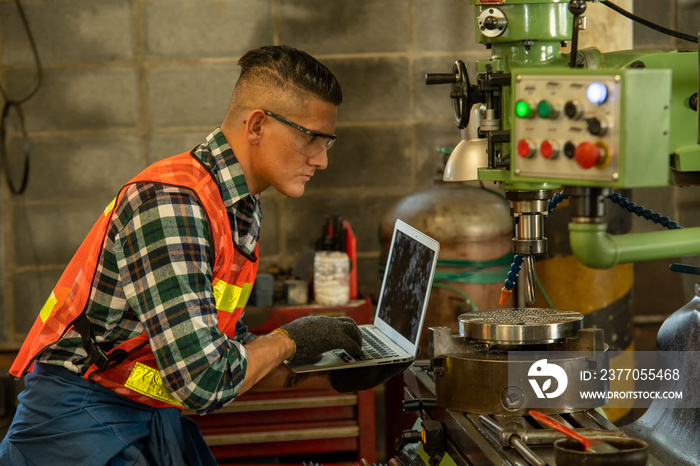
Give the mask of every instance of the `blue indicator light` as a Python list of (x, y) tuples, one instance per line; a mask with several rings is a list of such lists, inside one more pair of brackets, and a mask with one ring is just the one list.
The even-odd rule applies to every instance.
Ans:
[(593, 104), (599, 105), (606, 101), (608, 94), (608, 90), (605, 84), (598, 82), (592, 82), (588, 87), (586, 93), (587, 99)]

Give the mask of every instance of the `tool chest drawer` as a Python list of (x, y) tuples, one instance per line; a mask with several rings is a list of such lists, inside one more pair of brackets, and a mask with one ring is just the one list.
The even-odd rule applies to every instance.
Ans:
[(229, 464), (265, 464), (260, 461), (268, 460), (272, 464), (296, 464), (322, 461), (326, 464), (357, 464), (362, 457), (373, 462), (375, 456), (374, 395), (373, 390), (341, 395), (332, 391), (306, 390), (291, 390), (276, 392), (248, 392), (216, 413), (200, 416), (186, 410), (184, 414), (190, 416), (199, 426), (206, 441), (220, 465)]

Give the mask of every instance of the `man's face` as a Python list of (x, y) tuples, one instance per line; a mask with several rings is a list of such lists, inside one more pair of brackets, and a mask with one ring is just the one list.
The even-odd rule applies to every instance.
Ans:
[(322, 170), (328, 166), (327, 149), (329, 139), (323, 135), (334, 135), (337, 113), (336, 105), (319, 100), (312, 100), (292, 115), (278, 115), (268, 111), (263, 129), (265, 142), (254, 163), (259, 176), (265, 180), (265, 184), (273, 187), (282, 194), (294, 198), (299, 197), (304, 193), (305, 185), (311, 178), (317, 169)]

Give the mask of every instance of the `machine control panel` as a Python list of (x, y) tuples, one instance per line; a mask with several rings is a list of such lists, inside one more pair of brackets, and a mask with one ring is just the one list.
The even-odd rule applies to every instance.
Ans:
[(616, 182), (619, 178), (621, 94), (621, 78), (618, 74), (588, 75), (515, 75), (513, 99), (514, 108), (512, 145), (514, 153), (511, 158), (515, 177), (534, 177), (609, 182)]

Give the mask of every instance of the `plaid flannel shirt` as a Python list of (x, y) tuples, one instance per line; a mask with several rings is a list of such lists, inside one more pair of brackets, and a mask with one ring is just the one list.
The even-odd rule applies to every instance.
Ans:
[[(254, 338), (239, 320), (235, 338), (229, 338), (218, 329), (212, 282), (211, 258), (213, 253), (209, 238), (205, 211), (191, 191), (144, 182), (128, 187), (113, 216), (87, 306), (87, 314), (93, 326), (98, 344), (105, 352), (146, 330), (162, 376), (171, 393), (186, 407), (205, 413), (219, 408), (237, 397), (245, 374), (247, 355), (243, 345)], [(260, 196), (250, 194), (241, 168), (221, 131), (218, 127), (192, 152), (211, 172), (221, 192), (231, 226), (234, 241), (246, 252), (253, 253), (258, 240), (261, 220)], [(39, 361), (60, 365), (78, 374), (85, 374), (87, 356), (77, 332), (70, 329), (61, 340), (40, 354)]]

